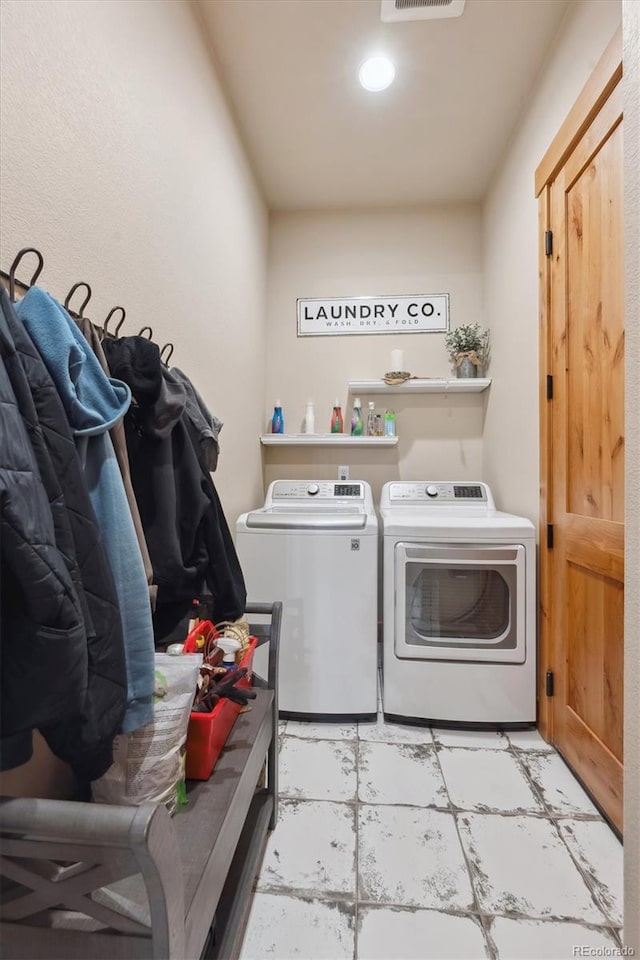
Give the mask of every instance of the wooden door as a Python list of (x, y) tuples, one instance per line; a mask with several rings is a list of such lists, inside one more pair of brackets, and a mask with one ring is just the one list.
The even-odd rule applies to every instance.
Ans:
[(542, 201), (548, 219), (544, 352), (542, 372), (551, 374), (543, 437), (543, 510), (545, 523), (541, 585), (544, 631), (542, 671), (553, 674), (553, 692), (546, 722), (548, 735), (612, 822), (622, 830), (624, 458), (624, 364), (622, 178), (622, 90), (618, 83), (590, 119), (548, 183)]

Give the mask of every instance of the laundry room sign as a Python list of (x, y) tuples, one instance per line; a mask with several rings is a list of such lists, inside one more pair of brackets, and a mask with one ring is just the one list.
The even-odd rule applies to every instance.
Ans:
[(440, 294), (428, 296), (366, 297), (320, 299), (297, 299), (297, 336), (434, 332), (441, 332), (449, 330), (449, 294)]

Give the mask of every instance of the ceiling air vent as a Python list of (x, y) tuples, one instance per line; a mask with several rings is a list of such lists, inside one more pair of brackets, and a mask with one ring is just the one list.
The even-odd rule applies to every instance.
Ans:
[(459, 17), (463, 12), (466, 0), (381, 0), (381, 18), (382, 22), (409, 21)]

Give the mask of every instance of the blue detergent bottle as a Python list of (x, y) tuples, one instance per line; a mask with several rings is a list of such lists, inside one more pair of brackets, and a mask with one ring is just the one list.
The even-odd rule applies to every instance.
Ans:
[(271, 427), (271, 432), (274, 434), (284, 434), (284, 420), (281, 402), (280, 400), (276, 400), (273, 413)]

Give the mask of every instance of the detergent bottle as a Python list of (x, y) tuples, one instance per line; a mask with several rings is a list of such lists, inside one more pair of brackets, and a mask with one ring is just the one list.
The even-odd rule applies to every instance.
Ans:
[(333, 411), (331, 419), (331, 434), (342, 434), (344, 430), (344, 424), (343, 417), (339, 400), (336, 399), (333, 407)]
[(353, 411), (351, 419), (351, 436), (363, 436), (363, 423), (361, 405), (361, 400), (357, 396), (354, 401)]

